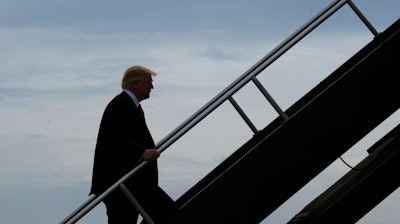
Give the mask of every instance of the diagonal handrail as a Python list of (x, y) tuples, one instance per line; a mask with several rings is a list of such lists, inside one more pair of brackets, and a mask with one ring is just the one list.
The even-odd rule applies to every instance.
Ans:
[[(272, 50), (227, 87), (176, 128), (169, 134), (157, 143), (156, 148), (161, 153), (164, 151), (222, 104), (228, 100), (234, 102), (232, 96), (249, 82), (253, 81), (278, 113), (285, 122), (289, 117), (283, 112), (272, 98), (260, 84), (256, 77), (269, 66), (292, 47), (296, 44), (347, 3), (376, 37), (378, 33), (358, 9), (351, 0), (335, 0), (327, 6)], [(72, 213), (59, 223), (62, 224), (71, 224), (76, 222), (90, 211), (102, 201), (105, 197), (118, 188), (127, 180), (148, 164), (145, 161), (124, 176), (99, 196), (91, 195), (88, 200)]]
[(157, 144), (157, 147), (161, 152), (167, 148), (214, 110), (245, 85), (250, 82), (253, 77), (255, 77), (292, 47), (325, 20), (344, 5), (349, 0), (338, 0), (333, 2), (325, 8), (281, 43), (261, 59), (227, 87), (201, 108)]

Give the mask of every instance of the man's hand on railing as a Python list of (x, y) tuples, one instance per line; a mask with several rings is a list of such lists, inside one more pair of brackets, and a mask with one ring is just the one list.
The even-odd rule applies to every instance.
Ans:
[(160, 152), (159, 152), (155, 149), (146, 149), (143, 153), (143, 155), (142, 159), (146, 161), (151, 163), (152, 162), (156, 161), (159, 156), (160, 156)]

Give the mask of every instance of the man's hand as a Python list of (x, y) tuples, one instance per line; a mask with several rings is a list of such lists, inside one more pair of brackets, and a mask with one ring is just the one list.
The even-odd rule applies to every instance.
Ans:
[(150, 162), (153, 162), (157, 160), (157, 159), (160, 155), (160, 153), (155, 149), (146, 149), (143, 154), (143, 160)]

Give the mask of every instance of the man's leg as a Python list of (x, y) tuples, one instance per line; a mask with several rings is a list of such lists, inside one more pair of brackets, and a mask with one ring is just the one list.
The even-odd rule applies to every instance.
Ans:
[(116, 190), (115, 192), (111, 194), (106, 198), (104, 200), (107, 209), (108, 223), (109, 224), (136, 224), (137, 222), (138, 217), (138, 213), (137, 211), (120, 190)]

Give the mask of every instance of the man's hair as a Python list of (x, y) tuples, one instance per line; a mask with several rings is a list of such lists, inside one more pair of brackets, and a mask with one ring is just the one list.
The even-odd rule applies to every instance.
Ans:
[(157, 75), (155, 72), (150, 69), (143, 66), (137, 65), (135, 66), (129, 67), (125, 72), (124, 76), (123, 76), (121, 85), (123, 89), (127, 89), (129, 87), (129, 83), (147, 78), (149, 76), (153, 76)]

